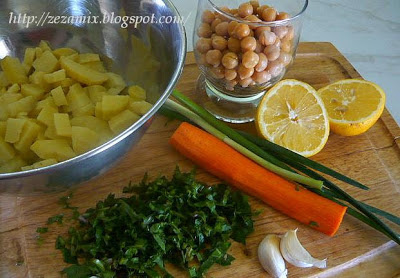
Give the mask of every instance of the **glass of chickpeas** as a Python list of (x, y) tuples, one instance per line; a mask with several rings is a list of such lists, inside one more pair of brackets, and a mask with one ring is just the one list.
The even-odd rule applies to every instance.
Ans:
[(301, 33), (303, 14), (307, 7), (309, 0), (254, 0), (246, 2), (231, 0), (198, 0), (198, 7), (193, 42), (195, 56), (201, 72), (197, 85), (196, 93), (197, 101), (218, 118), (228, 122), (237, 123), (253, 121), (258, 103), (270, 87), (282, 79), (288, 69), (293, 62)]

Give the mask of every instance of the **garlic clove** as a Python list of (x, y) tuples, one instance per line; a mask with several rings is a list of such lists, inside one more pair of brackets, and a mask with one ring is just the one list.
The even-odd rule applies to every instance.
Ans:
[(264, 269), (271, 275), (275, 278), (287, 278), (287, 271), (284, 260), (281, 254), (280, 249), (280, 237), (273, 234), (271, 234), (266, 236), (258, 246), (258, 257), (261, 264)]
[(280, 250), (282, 255), (286, 261), (295, 266), (305, 268), (309, 267), (326, 268), (327, 264), (326, 259), (322, 260), (317, 259), (312, 257), (306, 249), (302, 246), (297, 237), (297, 229), (295, 230), (291, 230), (285, 233), (281, 240), (280, 245)]

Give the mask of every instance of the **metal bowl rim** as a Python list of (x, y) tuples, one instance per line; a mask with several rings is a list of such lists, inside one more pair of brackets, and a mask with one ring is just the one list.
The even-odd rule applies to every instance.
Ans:
[[(24, 171), (0, 174), (0, 181), (16, 178), (20, 178), (40, 174), (54, 170), (59, 170), (67, 167), (73, 164), (94, 156), (102, 151), (110, 148), (124, 139), (136, 131), (141, 127), (149, 120), (150, 120), (163, 104), (170, 95), (173, 89), (176, 85), (183, 70), (186, 56), (187, 46), (186, 34), (185, 29), (182, 23), (179, 23), (178, 26), (182, 40), (182, 45), (178, 55), (178, 62), (170, 81), (166, 88), (152, 108), (136, 122), (126, 130), (110, 140), (92, 150), (65, 161), (60, 162), (56, 164), (36, 169)], [(175, 16), (180, 16), (180, 15), (174, 4), (169, 0), (162, 0), (166, 5), (173, 12)]]

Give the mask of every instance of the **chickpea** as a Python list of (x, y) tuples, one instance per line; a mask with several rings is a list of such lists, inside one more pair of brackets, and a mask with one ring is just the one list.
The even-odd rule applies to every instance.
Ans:
[(280, 48), (281, 44), (281, 40), (277, 37), (273, 45), (279, 48)]
[(215, 17), (214, 13), (209, 10), (205, 10), (202, 15), (202, 21), (205, 23), (211, 24), (214, 21)]
[(255, 35), (258, 39), (259, 38), (261, 34), (265, 31), (266, 31), (270, 32), (271, 30), (271, 28), (267, 26), (261, 26), (263, 27), (259, 27), (255, 29)]
[[(228, 7), (224, 6), (223, 7), (219, 7), (219, 10), (226, 14), (232, 14), (231, 10)], [(221, 19), (221, 21), (229, 21), (229, 18), (224, 15), (225, 14), (219, 13), (217, 14), (217, 18)]]
[(240, 64), (237, 70), (237, 72), (239, 76), (240, 79), (243, 79), (248, 78), (252, 76), (254, 72), (254, 68), (247, 68), (242, 64)]
[(210, 72), (213, 77), (217, 79), (220, 79), (224, 78), (224, 67), (220, 66), (216, 67), (213, 67), (209, 69)]
[(280, 48), (274, 45), (269, 45), (264, 48), (264, 53), (267, 57), (269, 61), (274, 61), (279, 58), (280, 54)]
[(238, 9), (236, 7), (235, 9), (231, 9), (231, 14), (235, 17), (239, 17), (238, 13)]
[(214, 33), (215, 31), (216, 26), (222, 22), (222, 20), (218, 18), (216, 18), (211, 24), (211, 29)]
[(249, 36), (241, 40), (240, 44), (241, 46), (242, 52), (250, 51), (254, 51), (256, 49), (257, 43), (256, 39), (253, 37)]
[(288, 30), (288, 34), (287, 32), (286, 39), (288, 40), (292, 40), (294, 37), (294, 30), (293, 26), (288, 26), (287, 28)]
[(250, 35), (250, 29), (248, 25), (243, 23), (238, 23), (235, 28), (234, 31), (234, 36), (239, 39), (244, 39), (242, 38), (246, 37)]
[(212, 47), (221, 51), (225, 50), (227, 47), (227, 41), (224, 37), (216, 35), (211, 40)]
[(263, 71), (259, 72), (255, 72), (252, 76), (252, 78), (256, 83), (261, 84), (268, 82), (271, 78), (271, 74), (266, 71)]
[(287, 34), (288, 32), (288, 28), (285, 26), (278, 26), (273, 28), (273, 31), (279, 39), (280, 39), (284, 38)]
[(199, 65), (201, 65), (206, 66), (207, 64), (206, 58), (206, 54), (200, 54), (199, 58), (198, 56), (198, 61)]
[(237, 71), (234, 69), (225, 69), (225, 79), (230, 81), (235, 79), (237, 76)]
[(211, 39), (207, 38), (199, 38), (199, 39), (196, 44), (196, 50), (203, 54), (212, 49)]
[[(261, 22), (261, 20), (255, 15), (251, 15), (247, 16), (243, 19), (250, 22), (255, 23)], [(257, 26), (254, 24), (249, 24), (249, 27), (253, 30), (257, 29)]]
[(281, 62), (285, 67), (289, 65), (292, 60), (292, 56), (288, 53), (282, 52), (279, 57), (278, 59), (280, 63)]
[(252, 78), (250, 77), (242, 79), (239, 80), (239, 85), (240, 83), (241, 87), (246, 88), (252, 84), (254, 82)]
[(246, 2), (248, 3), (243, 3), (239, 6), (238, 11), (239, 16), (243, 18), (245, 18), (245, 17), (253, 14), (253, 7), (250, 3)]
[(277, 12), (274, 8), (270, 7), (265, 9), (262, 12), (261, 18), (265, 21), (270, 22), (275, 20), (276, 18)]
[(268, 31), (264, 31), (260, 34), (259, 39), (260, 43), (266, 46), (274, 43), (276, 39), (276, 37), (275, 33)]
[(201, 37), (207, 38), (211, 37), (211, 36), (213, 32), (212, 32), (210, 24), (206, 23), (201, 23), (197, 31), (198, 36)]
[(220, 36), (228, 36), (228, 25), (229, 23), (225, 21), (226, 22), (222, 22), (217, 25), (216, 25), (215, 29), (215, 33)]
[(255, 71), (257, 72), (261, 72), (265, 70), (267, 68), (268, 62), (267, 56), (263, 53), (259, 53), (258, 55), (259, 57), (259, 61), (255, 67)]
[(242, 65), (247, 68), (253, 68), (257, 65), (259, 61), (259, 57), (258, 54), (252, 51), (248, 51), (244, 53), (242, 57)]
[(262, 20), (262, 14), (265, 9), (269, 8), (269, 6), (267, 5), (261, 5), (263, 6), (259, 6), (257, 9), (257, 14)]
[(259, 53), (263, 52), (264, 48), (264, 47), (257, 39), (256, 42), (256, 47), (254, 51), (254, 52)]
[(233, 52), (227, 52), (222, 58), (222, 65), (227, 69), (233, 69), (237, 67), (239, 63), (239, 59), (237, 55)]
[(282, 20), (289, 19), (290, 17), (290, 15), (288, 13), (284, 12), (279, 12), (276, 17), (276, 20)]
[(225, 86), (227, 90), (232, 91), (233, 91), (235, 86), (237, 85), (238, 81), (234, 79), (235, 80), (229, 80), (227, 81)]
[(231, 38), (234, 34), (234, 30), (236, 26), (239, 23), (236, 21), (231, 21), (230, 23), (229, 21), (228, 28), (228, 33), (230, 37), (231, 35)]
[(206, 59), (207, 63), (213, 66), (213, 67), (217, 67), (219, 66), (221, 62), (222, 54), (220, 50), (215, 49), (213, 50), (209, 50), (206, 54)]
[(258, 8), (260, 5), (258, 0), (252, 0), (249, 2), (253, 7), (253, 13), (256, 13)]
[(278, 76), (282, 71), (284, 67), (282, 63), (281, 63), (277, 60), (269, 63), (266, 70), (267, 70), (267, 72), (271, 74), (271, 78)]
[(286, 52), (290, 52), (292, 45), (291, 41), (286, 39), (286, 38), (282, 40), (281, 41), (281, 45), (280, 47), (282, 51)]
[(241, 48), (241, 45), (240, 40), (236, 39), (237, 38), (230, 37), (228, 40), (228, 49), (233, 52), (237, 53), (240, 52)]

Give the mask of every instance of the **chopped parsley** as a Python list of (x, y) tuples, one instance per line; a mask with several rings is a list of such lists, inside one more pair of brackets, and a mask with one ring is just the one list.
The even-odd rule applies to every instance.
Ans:
[(171, 180), (164, 177), (160, 177), (151, 182), (147, 182), (147, 175), (139, 184), (126, 186), (123, 191), (127, 196), (118, 199), (112, 194), (79, 216), (79, 224), (69, 228), (67, 237), (57, 237), (56, 248), (62, 251), (65, 261), (73, 264), (62, 271), (68, 277), (78, 278), (95, 276), (107, 278), (116, 277), (172, 277), (165, 267), (165, 263), (172, 263), (187, 271), (190, 277), (202, 277), (213, 264), (228, 265), (235, 259), (227, 253), (231, 244), (230, 239), (245, 244), (246, 237), (253, 231), (252, 213), (247, 196), (222, 184), (210, 186), (195, 180), (195, 172), (183, 173), (177, 167)]

